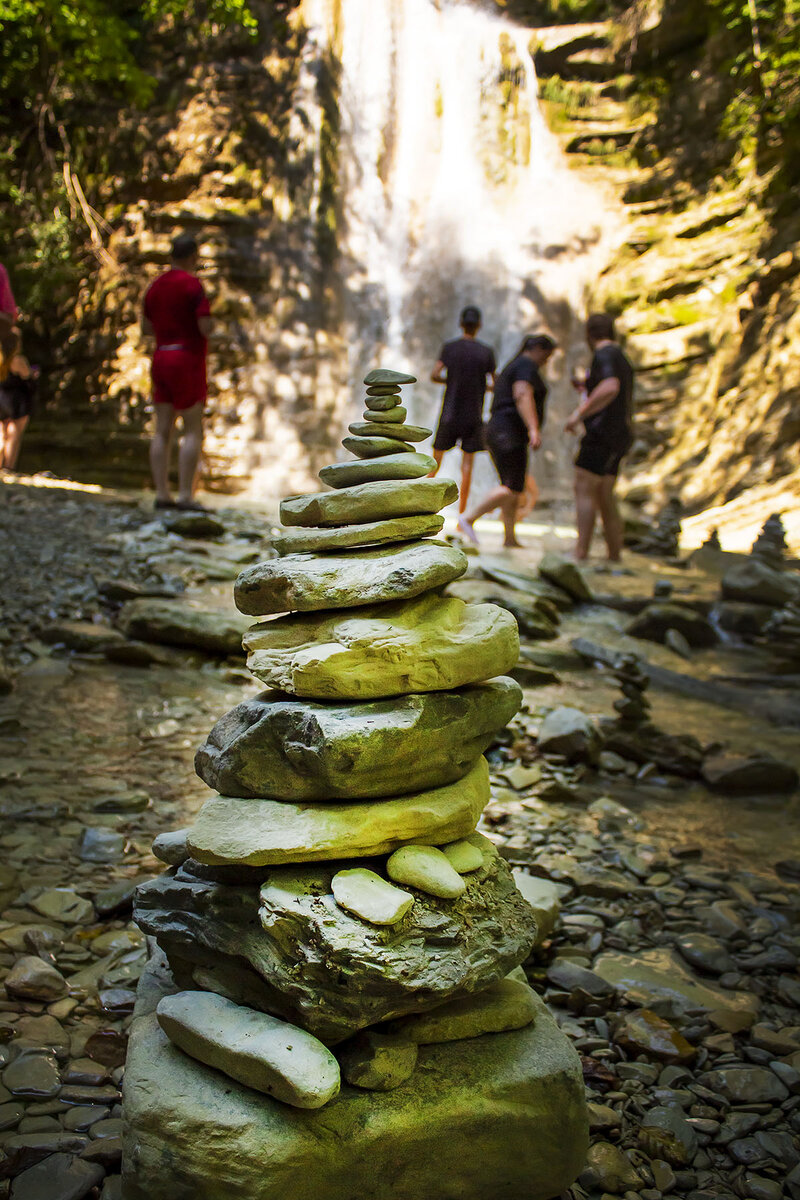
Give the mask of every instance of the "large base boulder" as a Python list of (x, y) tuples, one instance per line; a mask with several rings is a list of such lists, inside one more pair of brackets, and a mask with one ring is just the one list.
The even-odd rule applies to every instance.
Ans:
[(534, 1023), (521, 1030), (420, 1048), (417, 1069), (407, 1082), (388, 1092), (367, 1091), (344, 1084), (339, 1095), (320, 1111), (303, 1111), (283, 1105), (199, 1064), (170, 1044), (156, 1022), (154, 1010), (161, 997), (173, 989), (169, 975), (151, 965), (143, 976), (126, 1066), (124, 1104), (127, 1129), (123, 1165), (123, 1200), (229, 1200), (232, 1195), (254, 1200), (351, 1200), (355, 1195), (373, 1200), (431, 1200), (545, 1200), (566, 1190), (583, 1167), (588, 1142), (583, 1083), (578, 1057), (541, 1002)]

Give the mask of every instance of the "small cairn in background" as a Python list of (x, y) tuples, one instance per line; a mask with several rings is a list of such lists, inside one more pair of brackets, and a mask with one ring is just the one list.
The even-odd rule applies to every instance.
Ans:
[(786, 554), (788, 549), (785, 530), (780, 513), (773, 513), (765, 522), (758, 536), (751, 547), (750, 555), (764, 564), (774, 570), (782, 570), (785, 565)]
[(656, 527), (642, 537), (633, 545), (633, 549), (638, 553), (670, 558), (678, 557), (680, 541), (682, 508), (681, 501), (676, 497), (672, 497), (662, 508)]
[(622, 696), (613, 703), (617, 717), (601, 719), (599, 725), (605, 749), (643, 767), (655, 768), (687, 778), (698, 778), (705, 750), (693, 735), (671, 735), (658, 728), (651, 719), (651, 706), (645, 695), (651, 681), (634, 653), (619, 656), (610, 668), (610, 673), (621, 687)]
[(702, 544), (701, 549), (713, 550), (718, 551), (722, 550), (721, 544), (717, 528), (715, 526), (710, 532), (707, 538)]
[(642, 669), (639, 659), (633, 654), (627, 654), (618, 658), (611, 669), (611, 673), (619, 684), (623, 693), (621, 697), (615, 701), (613, 706), (618, 715), (616, 723), (619, 728), (629, 732), (640, 730), (650, 725), (650, 704), (645, 695), (651, 681)]

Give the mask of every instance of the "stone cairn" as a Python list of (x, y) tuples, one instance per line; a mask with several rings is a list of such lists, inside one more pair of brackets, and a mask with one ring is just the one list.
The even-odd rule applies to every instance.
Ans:
[(650, 725), (650, 704), (645, 695), (650, 683), (649, 678), (642, 669), (639, 659), (633, 653), (619, 656), (610, 671), (622, 690), (622, 696), (614, 701), (613, 706), (618, 715), (616, 721), (617, 727), (628, 732), (634, 732)]
[(750, 555), (773, 570), (782, 570), (785, 565), (786, 554), (788, 549), (785, 530), (780, 514), (774, 512), (765, 522), (750, 551)]
[(548, 1197), (565, 1190), (582, 1167), (587, 1141), (580, 1062), (520, 970), (537, 937), (533, 913), (495, 847), (475, 829), (490, 793), (485, 751), (518, 709), (522, 691), (505, 673), (517, 663), (518, 635), (513, 615), (492, 604), (470, 604), (442, 592), (468, 565), (462, 550), (433, 539), (444, 525), (439, 511), (458, 496), (454, 481), (428, 477), (435, 460), (413, 448), (431, 432), (407, 423), (399, 392), (414, 378), (384, 368), (367, 374), (366, 410), (342, 443), (356, 458), (323, 468), (319, 478), (333, 490), (284, 500), (275, 557), (245, 569), (234, 586), (238, 609), (260, 619), (244, 637), (250, 671), (270, 688), (220, 718), (196, 755), (197, 774), (219, 793), (204, 803), (191, 829), (158, 837), (153, 850), (170, 869), (138, 890), (135, 919), (160, 947), (143, 978), (126, 1071), (125, 1199), (351, 1200), (353, 1195), (402, 1196), (404, 1200)]
[(678, 556), (681, 530), (682, 503), (677, 497), (672, 497), (662, 508), (656, 527), (636, 541), (632, 548), (639, 553), (672, 558)]
[(626, 654), (618, 657), (610, 669), (611, 674), (620, 686), (623, 695), (612, 704), (618, 716), (611, 719), (601, 719), (599, 726), (605, 748), (641, 765), (650, 764), (687, 778), (695, 778), (700, 774), (704, 753), (701, 743), (690, 734), (670, 735), (656, 726), (650, 718), (651, 706), (645, 694), (651, 683), (636, 654)]
[(701, 549), (705, 549), (719, 551), (722, 549), (718, 531), (716, 527), (713, 527), (709, 533), (706, 539), (701, 545)]

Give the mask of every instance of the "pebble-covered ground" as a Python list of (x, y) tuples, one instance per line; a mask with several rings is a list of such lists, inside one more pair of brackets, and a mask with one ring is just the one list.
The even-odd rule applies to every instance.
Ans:
[[(7, 693), (0, 701), (0, 983), (0, 1195), (20, 1200), (113, 1200), (120, 1195), (120, 1086), (134, 992), (147, 953), (143, 938), (130, 920), (133, 887), (160, 868), (148, 850), (155, 833), (184, 825), (207, 791), (193, 774), (192, 755), (215, 718), (252, 690), (241, 660), (157, 645), (124, 651), (112, 625), (121, 600), (143, 594), (177, 596), (228, 612), (232, 578), (258, 552), (262, 526), (257, 516), (225, 510), (223, 541), (211, 542), (170, 532), (138, 504), (74, 491), (7, 484), (0, 489), (0, 640)], [(593, 1146), (572, 1196), (759, 1200), (800, 1199), (800, 898), (795, 875), (798, 839), (793, 800), (723, 805), (692, 783), (650, 772), (639, 783), (610, 759), (608, 772), (541, 756), (535, 742), (544, 709), (569, 701), (591, 713), (610, 712), (614, 692), (607, 679), (574, 663), (557, 684), (526, 691), (526, 709), (490, 756), (496, 788), (485, 827), (517, 870), (550, 881), (561, 907), (555, 928), (526, 968), (583, 1058)], [(757, 742), (762, 725), (718, 710), (720, 741), (746, 727)], [(709, 734), (716, 711), (694, 707), (691, 724)], [(658, 720), (675, 711), (657, 692), (651, 696)], [(762, 729), (774, 751), (793, 735)]]

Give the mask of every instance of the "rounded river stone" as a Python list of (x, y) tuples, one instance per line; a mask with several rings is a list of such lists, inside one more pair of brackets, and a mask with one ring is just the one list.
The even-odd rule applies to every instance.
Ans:
[(220, 996), (201, 991), (186, 991), (162, 998), (157, 1009), (158, 1022), (169, 1039), (187, 1054), (256, 1090), (295, 1107), (313, 1110), (324, 1105), (338, 1093), (340, 1086), (339, 1064), (333, 1054), (313, 1035), (274, 1017), (239, 1006)]
[(338, 463), (322, 468), (319, 473), (320, 480), (327, 485), (337, 488), (347, 487), (369, 482), (391, 479), (406, 479), (423, 478), (436, 468), (436, 462), (431, 456), (415, 452), (383, 455), (379, 457)]
[(364, 377), (363, 382), (366, 385), (398, 385), (411, 384), (417, 382), (417, 378), (409, 374), (386, 368), (375, 368)]
[(463, 574), (469, 562), (461, 549), (434, 541), (421, 541), (402, 546), (353, 551), (323, 556), (290, 555), (256, 564), (242, 572), (235, 583), (234, 596), (237, 609), (248, 615), (347, 608), (414, 597), (427, 590), (440, 587)]
[(393, 885), (371, 870), (360, 866), (336, 872), (331, 882), (331, 890), (338, 905), (369, 923), (384, 926), (394, 925), (402, 919), (414, 903), (414, 897), (409, 893)]
[(401, 405), (396, 405), (390, 409), (380, 412), (377, 418), (368, 407), (362, 414), (363, 421), (369, 422), (378, 419), (381, 423), (386, 422), (394, 424), (404, 423), (407, 415), (407, 409)]
[(399, 399), (398, 395), (385, 393), (373, 394), (369, 390), (365, 400), (365, 408), (371, 412), (385, 412), (391, 410), (399, 405)]
[(296, 532), (292, 530), (273, 538), (272, 546), (280, 555), (305, 552), (322, 553), (365, 545), (373, 545), (416, 540), (439, 533), (444, 525), (444, 518), (438, 514), (424, 514), (417, 516), (403, 517), (334, 528), (309, 529)]
[(428, 894), (448, 899), (454, 899), (463, 893), (467, 886), (464, 880), (450, 863), (442, 851), (435, 847), (419, 845), (407, 845), (394, 852), (387, 861), (386, 867), (387, 873), (393, 881), (422, 890)]
[(310, 702), (293, 699), (279, 692), (268, 692), (240, 703), (217, 722), (194, 759), (197, 773), (211, 787), (226, 795), (294, 801), (347, 801), (397, 795), (452, 783), (468, 773), (492, 740), (517, 711), (521, 698), (521, 688), (511, 679), (501, 678), (453, 691), (443, 691), (359, 704)]
[(312, 493), (288, 498), (280, 504), (280, 515), (283, 525), (291, 527), (341, 526), (375, 521), (388, 518), (436, 513), (458, 497), (458, 485), (451, 479), (431, 478), (412, 481), (398, 480), (369, 483), (333, 492)]
[(513, 670), (519, 655), (519, 635), (513, 614), (493, 604), (466, 604), (458, 598), (427, 592), (411, 600), (353, 610), (287, 616), (252, 626), (244, 639), (249, 669), (266, 684), (298, 695), (321, 699), (373, 699), (395, 695), (452, 689)]

